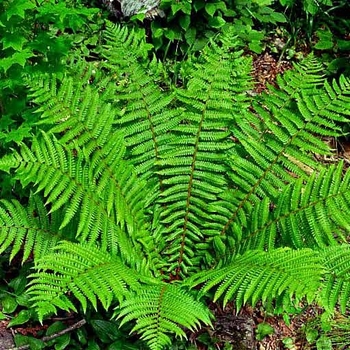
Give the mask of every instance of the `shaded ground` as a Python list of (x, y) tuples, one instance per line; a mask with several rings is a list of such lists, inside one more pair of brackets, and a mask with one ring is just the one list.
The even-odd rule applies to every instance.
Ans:
[[(223, 311), (216, 303), (211, 308), (216, 317), (213, 330), (208, 327), (203, 329), (198, 334), (192, 334), (190, 338), (192, 342), (198, 350), (217, 349), (250, 350), (279, 350), (290, 349), (295, 350), (310, 349), (309, 345), (306, 341), (305, 336), (301, 330), (303, 325), (317, 316), (321, 314), (321, 309), (314, 306), (308, 306), (301, 313), (290, 318), (289, 323), (285, 322), (282, 316), (269, 316), (265, 314), (259, 306), (254, 308), (250, 307), (245, 307), (236, 315), (234, 308), (230, 303)], [(267, 335), (264, 339), (260, 341), (256, 340), (258, 327), (261, 323), (271, 326), (273, 330), (271, 334)]]

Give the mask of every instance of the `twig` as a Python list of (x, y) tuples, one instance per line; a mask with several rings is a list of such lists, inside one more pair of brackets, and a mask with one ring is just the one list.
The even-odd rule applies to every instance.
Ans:
[[(60, 331), (49, 336), (44, 336), (43, 338), (39, 339), (44, 342), (44, 343), (54, 339), (60, 336), (72, 331), (73, 330), (82, 327), (85, 323), (86, 325), (86, 321), (87, 320), (83, 319), (66, 328)], [(22, 346), (9, 349), (10, 350), (25, 350), (30, 349), (30, 345), (24, 345)]]

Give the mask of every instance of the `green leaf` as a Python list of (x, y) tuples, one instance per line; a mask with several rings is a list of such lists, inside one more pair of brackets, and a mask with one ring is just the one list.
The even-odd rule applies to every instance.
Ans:
[(254, 0), (254, 2), (260, 7), (269, 6), (275, 1), (273, 0)]
[(7, 327), (9, 328), (15, 326), (23, 324), (29, 321), (32, 315), (31, 311), (27, 310), (21, 310), (16, 317), (13, 318), (9, 323)]
[(18, 64), (23, 67), (26, 63), (28, 59), (29, 58), (35, 56), (33, 52), (28, 49), (26, 49), (19, 52), (15, 52), (12, 56), (1, 59), (0, 60), (0, 68), (4, 69), (5, 74), (9, 68), (16, 64)]
[(19, 35), (15, 35), (12, 33), (6, 33), (6, 34), (1, 41), (3, 44), (3, 49), (12, 48), (17, 51), (21, 51), (24, 44), (25, 42), (26, 44), (27, 40), (25, 37)]
[(345, 51), (349, 51), (350, 49), (350, 40), (344, 40), (338, 39), (337, 42), (337, 46), (339, 50)]
[(325, 335), (322, 335), (316, 342), (316, 349), (319, 350), (331, 350), (333, 349), (331, 340)]
[(196, 12), (197, 12), (203, 8), (204, 8), (206, 4), (205, 1), (206, 0), (194, 0), (193, 3), (193, 7)]
[(7, 133), (5, 140), (7, 142), (15, 141), (17, 143), (21, 142), (23, 139), (28, 137), (32, 134), (30, 134), (32, 128), (31, 127), (27, 127), (22, 125), (18, 128)]
[(14, 337), (14, 341), (17, 347), (19, 347), (29, 345), (30, 347), (30, 349), (41, 350), (39, 349), (44, 349), (45, 345), (44, 342), (39, 339), (27, 336), (24, 336), (20, 334), (16, 334)]
[[(55, 350), (62, 350), (66, 348), (69, 345), (70, 341), (70, 334), (64, 334), (50, 341), (47, 345), (51, 346), (50, 347), (50, 349), (53, 345), (55, 346)], [(50, 325), (46, 332), (46, 336), (51, 336), (49, 335), (55, 334), (65, 329), (66, 327), (62, 322), (58, 321)]]
[(190, 24), (190, 16), (188, 15), (183, 15), (185, 16), (181, 16), (179, 20), (179, 23), (182, 28), (182, 29), (187, 30)]
[(254, 52), (258, 54), (260, 54), (263, 50), (263, 46), (261, 42), (259, 41), (255, 41), (255, 40), (251, 42), (248, 45), (249, 49)]
[(311, 327), (307, 329), (305, 333), (306, 337), (306, 340), (310, 343), (314, 343), (318, 337), (319, 335), (318, 329), (312, 328)]
[(18, 305), (14, 297), (10, 296), (11, 295), (7, 295), (3, 297), (0, 302), (2, 306), (2, 311), (5, 313), (13, 313), (16, 309)]
[(205, 6), (205, 11), (209, 14), (210, 18), (211, 16), (212, 18), (215, 13), (217, 8), (216, 5), (217, 4), (211, 3), (207, 3)]
[(27, 279), (24, 273), (21, 273), (19, 276), (11, 280), (8, 285), (12, 288), (13, 288), (15, 294), (18, 296), (24, 292), (27, 283)]
[(173, 29), (167, 29), (165, 32), (165, 37), (172, 41), (175, 40), (180, 40), (181, 38), (181, 34), (180, 29), (175, 28)]
[(222, 17), (218, 16), (214, 17), (209, 20), (209, 25), (214, 28), (219, 28), (223, 27), (226, 23), (226, 22)]
[(315, 1), (305, 1), (303, 2), (304, 10), (307, 12), (312, 15), (314, 15), (318, 12), (319, 8), (319, 6), (317, 2)]
[(86, 350), (99, 350), (101, 349), (98, 344), (94, 341), (89, 341)]
[(332, 49), (334, 45), (333, 39), (333, 35), (330, 30), (318, 30), (317, 33), (319, 40), (314, 47), (316, 48), (314, 49), (325, 50)]
[(22, 294), (16, 297), (16, 301), (18, 304), (18, 305), (29, 308), (31, 305), (30, 298), (28, 294)]
[(279, 0), (280, 4), (283, 6), (292, 6), (294, 4), (295, 0)]
[(102, 342), (107, 343), (120, 339), (122, 337), (122, 333), (119, 329), (119, 325), (115, 322), (111, 321), (99, 320), (91, 320), (90, 323), (96, 333), (97, 336)]
[(26, 10), (35, 8), (36, 6), (32, 0), (18, 0), (10, 2), (10, 6), (6, 9), (6, 13), (7, 19), (8, 21), (11, 17), (16, 15), (24, 19), (25, 17), (25, 12)]
[(196, 34), (197, 32), (195, 28), (193, 27), (187, 30), (185, 34), (185, 38), (188, 44), (191, 46), (193, 45), (196, 39)]
[(283, 23), (287, 22), (287, 20), (284, 14), (279, 12), (272, 12), (270, 15), (271, 19), (272, 17), (273, 23), (278, 22)]
[(256, 337), (258, 340), (262, 340), (263, 339), (268, 335), (273, 334), (275, 331), (273, 327), (269, 324), (265, 322), (261, 323), (259, 323), (257, 327), (256, 333)]
[(175, 15), (178, 11), (182, 10), (183, 4), (181, 3), (176, 2), (171, 5), (172, 14)]
[(54, 340), (54, 342), (55, 350), (63, 350), (67, 348), (70, 344), (71, 340), (71, 334), (67, 333), (61, 336), (60, 336)]

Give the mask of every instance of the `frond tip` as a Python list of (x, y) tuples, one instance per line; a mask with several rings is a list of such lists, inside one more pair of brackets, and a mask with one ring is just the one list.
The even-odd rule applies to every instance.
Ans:
[(171, 344), (171, 339), (168, 334), (174, 333), (181, 338), (186, 338), (186, 334), (181, 327), (185, 327), (191, 330), (197, 329), (202, 322), (207, 325), (211, 325), (211, 315), (206, 306), (197, 301), (189, 294), (182, 289), (174, 285), (160, 284), (159, 285), (147, 286), (135, 293), (130, 293), (122, 303), (121, 303), (117, 318), (122, 318), (121, 325), (130, 321), (136, 319), (136, 324), (131, 332), (135, 331), (141, 334), (141, 339), (147, 342), (151, 350), (159, 350)]

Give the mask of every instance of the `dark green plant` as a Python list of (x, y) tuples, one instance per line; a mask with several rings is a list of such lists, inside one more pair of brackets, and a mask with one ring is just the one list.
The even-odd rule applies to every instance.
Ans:
[[(18, 142), (31, 135), (31, 130), (37, 119), (33, 114), (27, 112), (27, 94), (23, 79), (24, 74), (34, 76), (39, 72), (50, 72), (63, 75), (67, 58), (73, 46), (79, 47), (79, 43), (84, 41), (84, 50), (82, 54), (88, 55), (86, 47), (90, 44), (96, 44), (97, 34), (93, 32), (102, 24), (97, 24), (97, 15), (98, 9), (88, 9), (72, 1), (43, 1), (7, 0), (1, 2), (0, 7), (0, 101), (0, 142), (3, 147), (8, 147), (13, 142)], [(84, 38), (82, 34), (89, 37)]]
[(283, 7), (283, 11), (287, 20), (287, 24), (283, 26), (287, 31), (284, 50), (284, 54), (293, 57), (298, 51), (301, 52), (316, 50), (317, 54), (321, 56), (323, 62), (327, 63), (329, 72), (333, 74), (340, 71), (344, 72), (348, 64), (347, 53), (350, 47), (348, 35), (350, 28), (350, 21), (347, 14), (350, 9), (349, 1), (343, 0), (336, 1), (332, 0), (323, 0), (319, 1), (313, 0), (278, 0)]
[[(73, 48), (78, 56), (89, 56), (91, 48), (95, 46), (99, 39), (98, 29), (102, 27), (103, 21), (97, 15), (98, 9), (88, 9), (78, 1), (59, 1), (8, 0), (0, 2), (0, 154), (4, 155), (16, 143), (31, 137), (34, 132), (37, 116), (30, 112), (28, 93), (24, 81), (24, 75), (30, 76), (34, 80), (36, 75), (44, 72), (64, 75), (66, 61)], [(8, 197), (16, 193), (17, 198), (23, 195), (18, 188), (14, 191), (15, 184), (9, 177), (1, 175), (1, 195)]]
[(86, 310), (90, 307), (115, 308), (115, 317), (122, 325), (132, 323), (133, 329), (151, 349), (161, 349), (171, 344), (172, 336), (186, 337), (185, 328), (192, 330), (211, 323), (212, 316), (206, 305), (206, 300), (234, 301), (238, 310), (246, 303), (255, 305), (257, 301), (289, 307), (301, 300), (318, 303), (331, 313), (339, 301), (342, 312), (347, 309), (350, 286), (350, 249), (347, 238), (350, 222), (350, 171), (344, 171), (342, 163), (331, 165), (319, 163), (313, 156), (331, 154), (329, 147), (319, 137), (341, 134), (338, 124), (349, 121), (350, 80), (343, 76), (331, 82), (325, 80), (321, 65), (312, 56), (278, 79), (278, 88), (270, 87), (268, 93), (251, 98), (250, 59), (242, 56), (242, 42), (230, 30), (206, 46), (198, 59), (187, 62), (189, 77), (185, 85), (168, 90), (162, 81), (163, 63), (148, 59), (151, 47), (138, 32), (108, 25), (100, 62), (73, 61), (64, 77), (48, 74), (34, 81), (29, 79), (31, 102), (37, 106), (35, 112), (40, 116), (38, 131), (30, 144), (19, 143), (20, 149), (0, 159), (0, 168), (9, 173), (23, 186), (33, 188), (28, 206), (13, 200), (0, 200), (0, 251), (9, 250), (12, 259), (22, 250), (24, 262), (32, 253), (35, 265), (28, 291), (40, 319), (59, 310)]
[(333, 315), (326, 313), (316, 317), (306, 323), (301, 330), (304, 336), (310, 347), (315, 348), (318, 350), (329, 349), (331, 350), (335, 348), (338, 349), (346, 349), (349, 343), (350, 339), (350, 326), (349, 319), (343, 315), (342, 315), (337, 312)]
[(189, 51), (194, 52), (201, 50), (220, 30), (226, 31), (228, 27), (233, 26), (237, 34), (253, 52), (261, 52), (264, 46), (263, 40), (267, 26), (281, 22), (285, 22), (285, 18), (283, 14), (273, 9), (273, 0), (264, 1), (242, 0), (211, 0), (207, 1), (201, 0), (182, 0), (176, 1), (166, 0), (162, 0), (160, 7), (165, 13), (164, 18), (155, 18), (151, 24), (151, 40), (155, 47), (159, 51), (164, 51), (164, 56), (169, 57), (187, 55)]

